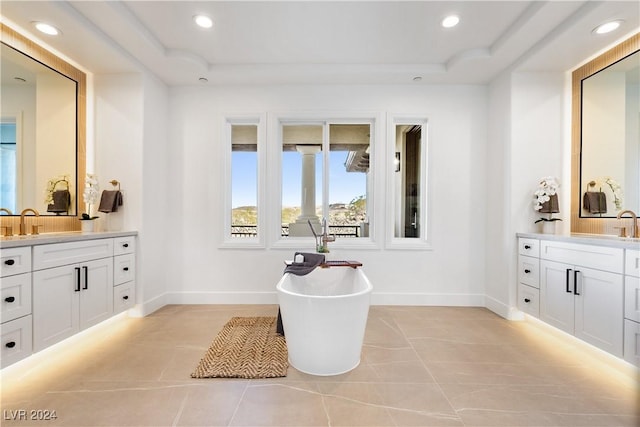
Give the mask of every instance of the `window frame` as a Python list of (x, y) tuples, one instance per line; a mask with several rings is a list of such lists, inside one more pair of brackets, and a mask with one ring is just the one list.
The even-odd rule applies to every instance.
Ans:
[(273, 142), (268, 146), (268, 163), (273, 172), (267, 178), (267, 187), (276, 190), (267, 203), (270, 214), (268, 227), (270, 232), (269, 243), (271, 247), (276, 248), (297, 249), (315, 251), (314, 237), (282, 237), (278, 231), (281, 227), (282, 191), (282, 126), (287, 125), (323, 125), (323, 133), (322, 161), (323, 169), (322, 198), (323, 214), (328, 207), (329, 195), (328, 191), (329, 187), (329, 125), (334, 124), (369, 124), (371, 129), (370, 145), (373, 171), (370, 176), (368, 186), (372, 194), (367, 194), (368, 202), (373, 219), (368, 237), (350, 238), (343, 238), (329, 244), (329, 249), (379, 249), (378, 239), (376, 235), (378, 228), (376, 224), (384, 220), (384, 211), (377, 202), (384, 176), (383, 159), (384, 150), (378, 147), (381, 141), (379, 124), (383, 122), (379, 113), (359, 112), (331, 113), (321, 112), (297, 113), (272, 113), (269, 118), (269, 132), (268, 139)]
[[(431, 164), (429, 133), (429, 121), (426, 115), (392, 114), (387, 115), (387, 139), (386, 156), (388, 160), (385, 165), (386, 179), (387, 184), (386, 191), (387, 200), (392, 202), (386, 204), (386, 222), (385, 245), (386, 249), (409, 250), (432, 250), (432, 216), (430, 198), (432, 193), (430, 185)], [(420, 182), (423, 195), (420, 198), (420, 224), (424, 225), (420, 228), (420, 237), (395, 237), (396, 213), (396, 200), (395, 175), (396, 129), (397, 125), (421, 125), (421, 144), (420, 161), (422, 166), (420, 172)]]
[[(222, 233), (220, 248), (248, 248), (265, 249), (267, 240), (267, 222), (268, 210), (265, 202), (266, 188), (266, 152), (265, 148), (266, 134), (266, 114), (248, 114), (246, 115), (225, 115), (221, 122), (221, 139), (224, 143), (224, 147), (221, 170), (223, 175), (222, 180), (224, 196), (223, 203), (224, 208)], [(233, 237), (231, 233), (232, 219), (232, 131), (233, 125), (252, 125), (257, 126), (257, 166), (256, 175), (257, 179), (256, 188), (257, 215), (256, 236), (243, 238)]]

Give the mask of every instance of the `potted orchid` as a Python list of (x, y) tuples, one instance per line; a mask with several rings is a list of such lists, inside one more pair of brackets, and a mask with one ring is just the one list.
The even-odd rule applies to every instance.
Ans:
[(554, 218), (553, 213), (559, 213), (558, 190), (560, 185), (557, 179), (552, 176), (548, 176), (542, 178), (537, 189), (534, 193), (534, 210), (538, 212), (549, 214), (545, 217), (542, 217), (535, 221), (535, 224), (542, 223), (542, 233), (555, 233), (555, 222), (562, 220), (559, 218)]
[(86, 213), (82, 213), (80, 220), (81, 220), (82, 228), (83, 231), (93, 231), (93, 221), (99, 217), (97, 216), (91, 216), (91, 206), (96, 204), (98, 202), (99, 194), (99, 184), (96, 175), (87, 173), (85, 180), (85, 187), (83, 193), (83, 199), (87, 207)]

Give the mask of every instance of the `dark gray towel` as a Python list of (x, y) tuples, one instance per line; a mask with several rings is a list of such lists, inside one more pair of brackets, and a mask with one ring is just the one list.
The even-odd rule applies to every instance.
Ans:
[(607, 207), (606, 194), (603, 192), (588, 192), (590, 191), (584, 193), (583, 200), (583, 208), (590, 213), (595, 214), (607, 213)]
[(98, 211), (106, 213), (116, 212), (119, 206), (122, 206), (123, 202), (122, 192), (118, 190), (106, 190), (102, 192), (100, 204), (98, 210)]
[[(285, 268), (284, 273), (291, 273), (295, 275), (306, 275), (325, 262), (325, 254), (295, 252), (294, 258), (299, 254), (304, 257), (304, 261), (301, 263), (294, 263), (289, 265)], [(280, 308), (277, 317), (277, 325), (276, 332), (283, 336), (285, 335), (282, 320)]]
[(306, 253), (296, 252), (294, 256), (294, 260), (296, 255), (301, 255), (304, 257), (304, 261), (301, 263), (293, 263), (289, 265), (285, 268), (284, 273), (291, 273), (297, 275), (304, 275), (308, 274), (321, 264), (325, 262), (325, 254), (310, 253)]
[(69, 208), (70, 204), (71, 198), (70, 194), (68, 190), (58, 190), (53, 192), (52, 196), (53, 200), (53, 203), (47, 206), (47, 211), (57, 213), (68, 213)]

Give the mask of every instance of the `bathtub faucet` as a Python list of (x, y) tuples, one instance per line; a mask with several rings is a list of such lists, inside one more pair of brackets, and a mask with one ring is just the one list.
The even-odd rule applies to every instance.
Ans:
[(316, 251), (319, 253), (328, 253), (329, 251), (327, 243), (335, 241), (335, 234), (331, 237), (328, 232), (328, 227), (327, 223), (326, 218), (323, 218), (322, 227), (323, 232), (322, 235), (318, 236), (310, 220), (307, 221), (315, 238), (316, 244)]

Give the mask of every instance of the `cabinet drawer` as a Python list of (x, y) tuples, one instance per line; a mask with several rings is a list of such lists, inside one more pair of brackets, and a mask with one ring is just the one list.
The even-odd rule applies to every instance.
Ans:
[(632, 250), (627, 249), (625, 259), (625, 274), (636, 277), (640, 277), (640, 251)]
[(71, 242), (55, 244), (39, 245), (33, 247), (33, 269), (38, 270), (76, 263), (80, 263), (101, 258), (112, 257), (114, 253), (113, 246), (113, 239), (95, 239), (95, 240)]
[(522, 255), (534, 257), (539, 257), (539, 240), (535, 239), (525, 238), (519, 238), (519, 254)]
[(114, 308), (114, 314), (119, 313), (133, 307), (135, 303), (135, 282), (127, 282), (127, 283), (117, 286), (113, 288)]
[(625, 276), (625, 295), (624, 299), (625, 303), (624, 317), (640, 323), (640, 278), (637, 278), (629, 276)]
[(32, 354), (32, 317), (29, 315), (2, 324), (1, 347), (0, 353), (1, 367), (3, 368), (29, 356)]
[(135, 254), (129, 254), (127, 255), (122, 255), (114, 257), (114, 286), (118, 285), (134, 280), (135, 276)]
[(1, 302), (0, 300), (1, 308), (1, 322), (6, 322), (26, 315), (31, 314), (31, 292), (32, 288), (31, 279), (31, 272), (8, 277), (2, 279), (0, 288)]
[(594, 269), (608, 271), (616, 273), (623, 273), (624, 257), (624, 250), (620, 248), (616, 248), (601, 246), (587, 245), (555, 241), (543, 241), (540, 242), (540, 258), (553, 261), (588, 267)]
[(624, 359), (628, 362), (640, 368), (640, 323), (639, 323), (626, 319), (624, 321)]
[(522, 311), (532, 316), (539, 317), (539, 289), (534, 288), (523, 284), (518, 284), (518, 308)]
[(114, 255), (132, 254), (135, 253), (135, 236), (125, 236), (127, 237), (114, 238)]
[(519, 258), (519, 270), (518, 274), (519, 282), (539, 289), (539, 259), (534, 257), (522, 256), (522, 254)]
[(31, 247), (21, 247), (17, 248), (9, 248), (0, 250), (0, 271), (2, 277), (30, 272), (31, 270)]

